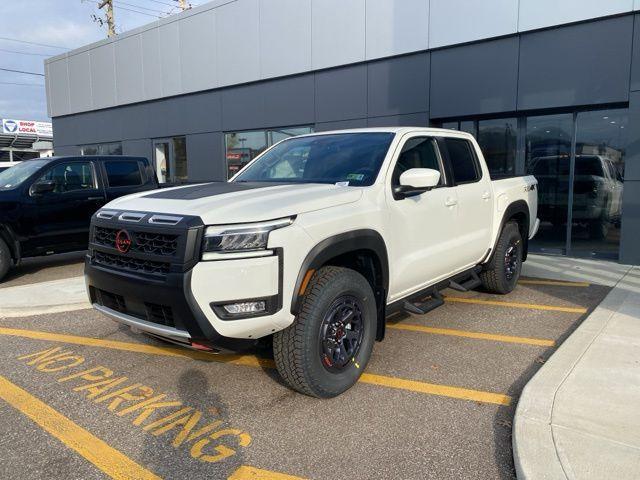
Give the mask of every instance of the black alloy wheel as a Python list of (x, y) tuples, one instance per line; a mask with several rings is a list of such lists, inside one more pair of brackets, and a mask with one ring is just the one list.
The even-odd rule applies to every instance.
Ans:
[(326, 313), (320, 326), (319, 345), (322, 364), (328, 370), (332, 372), (342, 371), (357, 355), (364, 336), (363, 309), (358, 299), (354, 296), (346, 295), (338, 298), (333, 302)]

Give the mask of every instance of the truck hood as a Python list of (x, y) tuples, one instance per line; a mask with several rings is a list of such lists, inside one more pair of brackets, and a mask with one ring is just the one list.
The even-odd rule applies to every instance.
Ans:
[(238, 183), (217, 182), (157, 190), (122, 197), (109, 203), (105, 208), (179, 215), (193, 215), (200, 216), (205, 224), (247, 223), (274, 219), (356, 202), (362, 195), (362, 189), (357, 187), (348, 187), (325, 184), (283, 184), (260, 182)]

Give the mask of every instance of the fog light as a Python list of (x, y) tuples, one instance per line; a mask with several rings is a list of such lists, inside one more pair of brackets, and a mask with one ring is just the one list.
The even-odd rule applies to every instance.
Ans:
[(224, 310), (231, 315), (250, 314), (264, 312), (266, 309), (266, 301), (256, 301), (254, 302), (246, 302), (224, 305)]

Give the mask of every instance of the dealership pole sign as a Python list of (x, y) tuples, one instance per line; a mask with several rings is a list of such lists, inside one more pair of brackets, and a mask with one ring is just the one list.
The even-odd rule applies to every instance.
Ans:
[(2, 133), (7, 134), (21, 134), (25, 135), (52, 136), (52, 124), (48, 122), (29, 121), (25, 120), (2, 119)]

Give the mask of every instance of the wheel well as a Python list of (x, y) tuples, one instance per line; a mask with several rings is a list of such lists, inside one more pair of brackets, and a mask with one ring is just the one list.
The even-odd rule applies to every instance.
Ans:
[(514, 221), (517, 223), (523, 243), (523, 256), (522, 261), (526, 260), (528, 252), (528, 234), (529, 220), (527, 214), (521, 211), (519, 211), (510, 216), (506, 221), (505, 224), (510, 221)]
[(384, 337), (385, 325), (386, 288), (384, 276), (384, 272), (381, 260), (375, 251), (367, 249), (358, 249), (341, 254), (327, 260), (322, 266), (337, 266), (351, 269), (361, 274), (369, 283), (374, 293), (378, 315), (378, 323), (376, 339), (381, 341)]
[(8, 228), (0, 224), (0, 241), (4, 241), (8, 248), (12, 258), (15, 263), (19, 260), (19, 254), (17, 242), (15, 241), (11, 232)]

